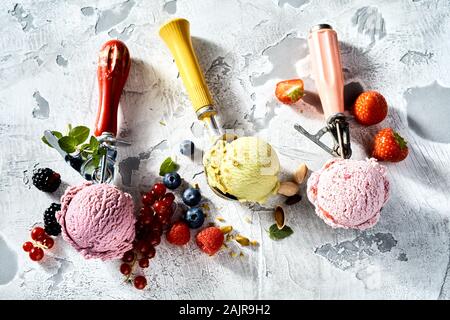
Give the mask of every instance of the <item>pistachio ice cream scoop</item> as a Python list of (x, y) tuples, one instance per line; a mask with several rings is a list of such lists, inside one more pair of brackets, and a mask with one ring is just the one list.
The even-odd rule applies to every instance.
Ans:
[(231, 195), (235, 197), (240, 201), (247, 201), (264, 203), (270, 195), (275, 194), (279, 187), (278, 175), (280, 170), (280, 166), (277, 154), (269, 144), (263, 140), (256, 137), (241, 137), (231, 142), (219, 141), (204, 155), (203, 162), (206, 171), (208, 182), (211, 187), (219, 189), (222, 193)]

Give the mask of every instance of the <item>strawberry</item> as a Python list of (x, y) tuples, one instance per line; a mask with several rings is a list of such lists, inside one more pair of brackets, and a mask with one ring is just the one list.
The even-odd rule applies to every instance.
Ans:
[(377, 133), (374, 139), (374, 146), (372, 156), (377, 159), (381, 161), (399, 162), (403, 160), (407, 157), (408, 153), (408, 149), (407, 142), (396, 132), (391, 128), (384, 128)]
[(196, 237), (196, 242), (200, 249), (204, 252), (210, 255), (214, 255), (215, 253), (219, 251), (223, 244), (224, 240), (224, 234), (219, 228), (215, 227), (208, 227), (199, 232)]
[(294, 79), (282, 81), (277, 83), (276, 87), (275, 94), (279, 101), (285, 104), (293, 104), (298, 101), (303, 97), (304, 93), (304, 85), (302, 79)]
[(190, 230), (188, 226), (185, 222), (180, 221), (175, 223), (174, 223), (170, 229), (166, 234), (166, 237), (169, 243), (176, 245), (184, 245), (188, 243), (190, 239)]
[(367, 91), (360, 94), (354, 103), (352, 111), (358, 123), (368, 126), (376, 124), (384, 120), (386, 116), (388, 111), (388, 107), (385, 98), (379, 93), (375, 91)]

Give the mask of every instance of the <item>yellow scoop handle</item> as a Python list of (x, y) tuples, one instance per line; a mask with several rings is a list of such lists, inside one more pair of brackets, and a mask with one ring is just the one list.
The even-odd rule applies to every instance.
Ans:
[(212, 106), (213, 102), (203, 74), (192, 46), (189, 21), (181, 18), (177, 18), (168, 22), (161, 27), (159, 33), (162, 38), (171, 52), (175, 60), (185, 87), (187, 91), (192, 104), (196, 113), (205, 106)]

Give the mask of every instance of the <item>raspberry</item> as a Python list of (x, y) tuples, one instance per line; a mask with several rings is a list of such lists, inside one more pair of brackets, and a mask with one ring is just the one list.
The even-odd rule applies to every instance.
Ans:
[(170, 229), (166, 234), (166, 237), (169, 243), (176, 245), (184, 245), (188, 243), (190, 239), (190, 230), (188, 226), (185, 222), (180, 221), (175, 223), (174, 223)]
[(224, 240), (224, 236), (222, 232), (219, 228), (215, 227), (208, 227), (199, 232), (196, 237), (196, 242), (200, 249), (204, 252), (210, 255), (213, 255), (219, 251), (223, 244)]

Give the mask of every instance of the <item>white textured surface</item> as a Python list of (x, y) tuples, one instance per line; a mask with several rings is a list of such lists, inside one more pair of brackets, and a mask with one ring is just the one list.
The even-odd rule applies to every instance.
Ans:
[[(449, 263), (450, 169), (449, 123), (450, 51), (450, 4), (446, 1), (322, 1), (304, 0), (226, 1), (214, 0), (142, 1), (23, 1), (19, 4), (6, 0), (0, 6), (0, 298), (114, 298), (204, 298), (407, 298), (446, 299), (450, 297)], [(219, 214), (244, 234), (259, 241), (262, 245), (256, 250), (246, 249), (244, 259), (231, 258), (226, 251), (212, 258), (202, 254), (193, 243), (185, 248), (174, 248), (163, 241), (147, 273), (150, 284), (148, 290), (140, 292), (122, 283), (117, 262), (86, 261), (69, 246), (58, 240), (53, 255), (40, 264), (32, 263), (20, 249), (33, 224), (42, 220), (43, 210), (58, 197), (39, 193), (27, 180), (34, 165), (49, 166), (61, 173), (66, 184), (73, 184), (82, 181), (59, 157), (57, 153), (41, 143), (39, 138), (44, 129), (63, 129), (66, 123), (92, 125), (97, 106), (96, 57), (100, 45), (111, 37), (118, 37), (126, 42), (134, 59), (130, 76), (121, 103), (123, 115), (121, 136), (133, 142), (133, 146), (120, 148), (120, 172), (115, 183), (136, 196), (154, 181), (160, 163), (167, 155), (176, 155), (179, 141), (187, 137), (202, 146), (201, 134), (172, 60), (157, 33), (159, 25), (174, 16), (187, 17), (191, 22), (194, 44), (212, 92), (223, 116), (225, 127), (239, 129), (241, 134), (257, 134), (269, 140), (278, 151), (285, 172), (290, 172), (302, 161), (317, 170), (328, 156), (292, 128), (296, 121), (315, 131), (322, 125), (321, 115), (305, 101), (293, 109), (279, 104), (273, 97), (274, 84), (280, 79), (299, 76), (306, 79), (306, 90), (315, 91), (309, 73), (309, 60), (305, 37), (310, 26), (322, 22), (331, 23), (340, 36), (347, 88), (357, 89), (359, 85), (382, 92), (390, 105), (389, 115), (382, 125), (397, 128), (411, 143), (410, 155), (405, 162), (387, 165), (392, 184), (392, 198), (383, 210), (379, 225), (366, 232), (332, 229), (314, 215), (312, 207), (306, 200), (288, 209), (288, 223), (294, 228), (294, 235), (280, 242), (271, 242), (265, 231), (272, 222), (271, 208), (278, 200), (264, 207), (227, 203), (211, 194), (205, 183), (200, 165), (178, 156), (184, 179), (199, 184), (214, 208), (212, 216)], [(378, 128), (363, 129), (352, 122), (354, 158), (365, 158), (364, 146)], [(253, 224), (244, 222), (245, 215), (252, 216)]]

